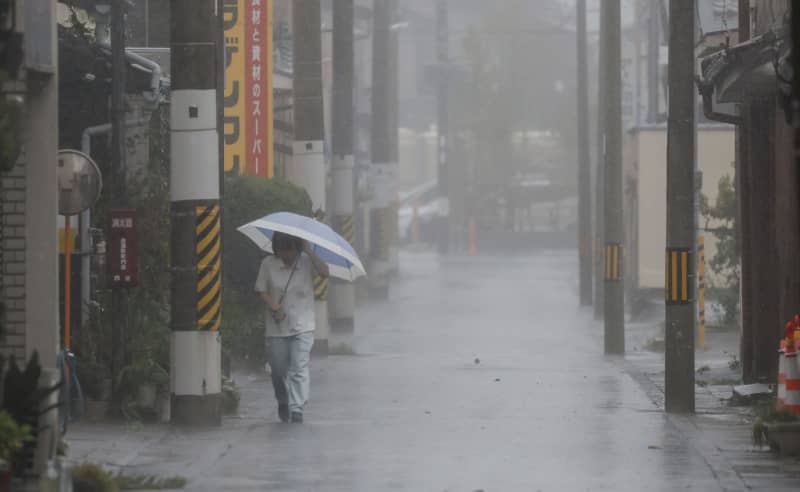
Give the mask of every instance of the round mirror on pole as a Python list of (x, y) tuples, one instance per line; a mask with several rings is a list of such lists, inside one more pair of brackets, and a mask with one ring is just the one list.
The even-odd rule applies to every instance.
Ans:
[(58, 207), (60, 215), (69, 216), (76, 215), (93, 206), (98, 199), (102, 190), (102, 177), (98, 166), (89, 156), (74, 150), (61, 150), (58, 154)]
[(64, 260), (64, 312), (63, 324), (64, 328), (63, 343), (65, 351), (69, 353), (71, 341), (71, 287), (72, 239), (70, 218), (90, 208), (98, 201), (102, 188), (102, 177), (98, 166), (89, 156), (74, 150), (61, 150), (58, 154), (57, 170), (58, 182), (58, 208), (59, 214), (64, 216), (64, 242), (63, 246)]

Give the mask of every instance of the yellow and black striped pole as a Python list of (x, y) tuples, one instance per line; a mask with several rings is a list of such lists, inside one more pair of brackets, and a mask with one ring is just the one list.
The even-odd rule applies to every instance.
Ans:
[(666, 252), (666, 270), (665, 289), (666, 303), (668, 306), (675, 305), (685, 305), (690, 303), (693, 299), (693, 294), (692, 290), (693, 282), (693, 274), (692, 253), (690, 249), (686, 248), (668, 248)]
[(697, 263), (694, 253), (697, 233), (696, 142), (695, 110), (696, 90), (694, 86), (695, 62), (695, 0), (672, 0), (669, 4), (670, 33), (669, 38), (669, 90), (668, 99), (666, 207), (667, 214), (665, 274), (666, 303), (665, 324), (665, 410), (671, 413), (692, 413), (695, 409), (695, 327), (696, 317), (694, 288)]
[(197, 329), (215, 331), (219, 330), (221, 322), (222, 281), (221, 274), (221, 246), (219, 205), (212, 206), (197, 206), (196, 211), (197, 222), (196, 229), (197, 282)]
[[(353, 30), (355, 6), (353, 0), (337, 0), (333, 5), (333, 52), (334, 70), (333, 79), (332, 170), (331, 203), (333, 214), (334, 229), (338, 232), (352, 245), (354, 244), (354, 224), (353, 213), (355, 208), (353, 131), (354, 125), (354, 39)], [(355, 289), (351, 283), (333, 281), (331, 285), (329, 297), (331, 336), (347, 336), (355, 330)], [(348, 345), (352, 341), (345, 338), (336, 341)]]
[(622, 167), (622, 129), (621, 32), (621, 4), (619, 0), (606, 0), (601, 3), (601, 15), (603, 46), (606, 55), (604, 71), (606, 96), (604, 133), (605, 161), (604, 186), (605, 191), (603, 232), (605, 245), (604, 320), (604, 349), (606, 354), (620, 355), (625, 353), (625, 327), (624, 278), (622, 274), (623, 212)]
[(396, 204), (397, 146), (397, 123), (395, 110), (397, 106), (396, 60), (397, 54), (397, 37), (391, 28), (396, 8), (396, 0), (375, 0), (374, 5), (373, 33), (372, 96), (371, 146), (373, 198), (370, 219), (370, 254), (371, 258), (370, 295), (382, 299), (388, 298), (391, 269), (391, 246), (394, 235), (392, 229), (397, 227), (393, 217), (393, 208)]
[(218, 0), (171, 0), (173, 21), (171, 25), (172, 81), (171, 106), (171, 244), (171, 322), (172, 336), (171, 361), (172, 421), (179, 424), (221, 424), (221, 342), (219, 334), (222, 298), (220, 236), (220, 168), (217, 96), (217, 70), (219, 38)]
[[(286, 168), (286, 177), (291, 182), (307, 191), (318, 219), (323, 221), (328, 202), (327, 197), (325, 155), (324, 154), (325, 138), (322, 73), (321, 33), (319, 27), (321, 23), (321, 11), (320, 0), (294, 0), (292, 17), (293, 27), (294, 69), (293, 87), (294, 93), (294, 122), (295, 126), (292, 163)], [(323, 282), (318, 279), (315, 284), (315, 340), (313, 351), (318, 354), (327, 354), (328, 350), (330, 329), (327, 296), (327, 282)]]
[(622, 272), (623, 268), (622, 262), (623, 260), (623, 247), (618, 244), (607, 244), (605, 250), (605, 280), (609, 282), (618, 282), (622, 280), (623, 276)]

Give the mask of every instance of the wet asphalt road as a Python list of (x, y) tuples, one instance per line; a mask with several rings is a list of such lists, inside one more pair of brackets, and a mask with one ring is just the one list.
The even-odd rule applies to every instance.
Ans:
[[(574, 254), (544, 253), (533, 258), (453, 260), (441, 264), (431, 255), (403, 255), (401, 278), (395, 283), (389, 303), (367, 306), (359, 312), (356, 356), (333, 356), (313, 362), (312, 397), (304, 426), (279, 425), (266, 380), (251, 380), (244, 385), (242, 416), (205, 435), (172, 435), (168, 449), (178, 455), (182, 446), (209, 450), (180, 470), (191, 477), (190, 490), (351, 491), (567, 491), (720, 490), (710, 469), (619, 365), (602, 355), (602, 340), (588, 312), (577, 310)], [(154, 448), (152, 460), (169, 460), (160, 453)]]

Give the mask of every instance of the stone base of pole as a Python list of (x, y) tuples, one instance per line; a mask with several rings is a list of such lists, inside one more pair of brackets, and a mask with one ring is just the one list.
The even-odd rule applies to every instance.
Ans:
[(330, 332), (328, 308), (328, 300), (315, 300), (316, 328), (314, 334), (315, 341), (312, 350), (312, 354), (324, 356), (329, 354), (329, 344)]
[(178, 425), (207, 426), (221, 425), (221, 341), (219, 332), (209, 331), (177, 331), (172, 333), (171, 407), (170, 411), (172, 423)]
[(171, 402), (171, 423), (176, 425), (187, 426), (217, 426), (221, 425), (221, 410), (222, 394), (215, 394), (206, 396), (188, 395), (180, 396), (172, 395)]
[(390, 287), (390, 266), (387, 260), (373, 260), (371, 267), (371, 273), (368, 279), (369, 298), (371, 299), (380, 301), (389, 299)]
[(332, 283), (329, 293), (330, 313), (331, 314), (330, 325), (332, 334), (342, 334), (353, 333), (355, 326), (354, 320), (355, 302), (355, 288), (353, 284), (349, 283), (338, 283)]

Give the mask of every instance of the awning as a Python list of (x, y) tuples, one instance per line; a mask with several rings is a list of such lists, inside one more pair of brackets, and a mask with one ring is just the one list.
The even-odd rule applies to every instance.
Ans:
[(761, 36), (701, 59), (701, 76), (698, 82), (701, 92), (713, 91), (714, 104), (738, 103), (750, 98), (774, 96), (779, 89), (781, 79), (775, 73), (784, 73), (787, 66), (789, 45), (788, 40), (788, 32), (784, 29), (770, 31)]

